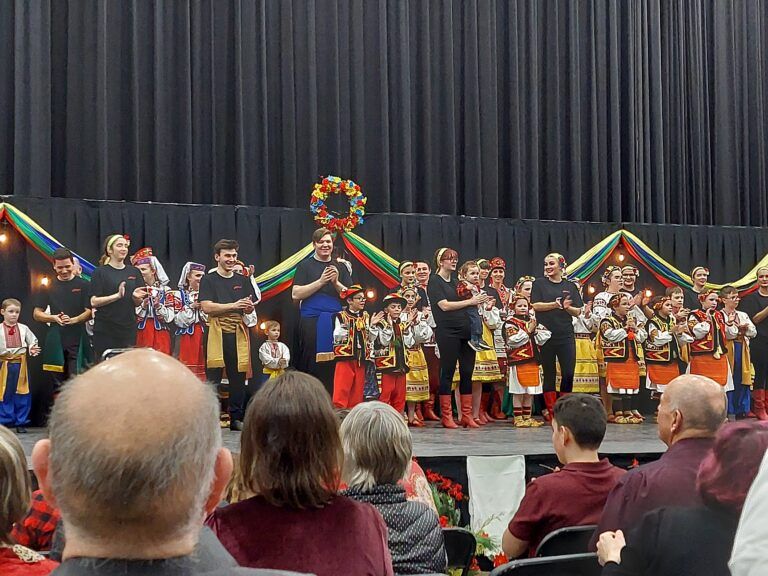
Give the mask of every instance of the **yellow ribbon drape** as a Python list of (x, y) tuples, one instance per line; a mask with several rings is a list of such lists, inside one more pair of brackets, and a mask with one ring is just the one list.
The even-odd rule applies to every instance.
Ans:
[[(749, 345), (747, 341), (742, 343), (741, 369), (742, 377), (742, 385), (747, 385), (752, 386), (753, 380), (753, 370), (752, 366)], [(726, 342), (727, 356), (732, 370), (737, 370), (734, 365), (735, 359), (735, 341), (730, 340)]]
[[(207, 342), (207, 360), (206, 364), (208, 368), (224, 368), (222, 325), (219, 317), (209, 317), (209, 330)], [(249, 338), (247, 328), (241, 320), (237, 326), (236, 333), (236, 345), (238, 368), (238, 372), (246, 373), (249, 371), (250, 361)]]
[(29, 394), (29, 384), (27, 376), (27, 365), (26, 352), (18, 354), (5, 354), (0, 357), (0, 400), (3, 398), (8, 384), (8, 366), (9, 362), (20, 364), (20, 370), (16, 386), (16, 393), (22, 395)]

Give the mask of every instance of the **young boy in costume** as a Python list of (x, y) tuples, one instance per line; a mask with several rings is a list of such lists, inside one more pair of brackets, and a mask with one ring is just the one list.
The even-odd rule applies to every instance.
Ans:
[(21, 302), (13, 297), (3, 300), (0, 310), (3, 319), (0, 331), (0, 424), (9, 427), (15, 427), (17, 433), (25, 433), (31, 407), (31, 397), (27, 364), (27, 356), (37, 356), (41, 351), (36, 337), (27, 326), (18, 322), (21, 309)]
[(370, 359), (369, 338), (370, 340), (370, 315), (365, 311), (366, 297), (362, 286), (354, 284), (339, 294), (346, 307), (335, 316), (333, 334), (335, 365), (333, 395), (334, 407), (342, 409), (350, 409), (363, 401), (366, 373), (366, 364)]

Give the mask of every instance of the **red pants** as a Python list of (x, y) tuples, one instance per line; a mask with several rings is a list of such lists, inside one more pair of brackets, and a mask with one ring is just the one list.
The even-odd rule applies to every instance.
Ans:
[(381, 392), (379, 401), (389, 404), (401, 414), (405, 410), (406, 383), (406, 375), (401, 373), (383, 373), (381, 377)]
[(335, 365), (335, 369), (333, 387), (333, 403), (334, 407), (344, 409), (350, 409), (363, 401), (364, 395), (365, 373), (365, 365), (355, 360), (338, 360)]
[(151, 319), (148, 319), (143, 329), (138, 330), (136, 344), (137, 347), (148, 347), (168, 355), (172, 355), (170, 331), (166, 330), (156, 330), (154, 324)]

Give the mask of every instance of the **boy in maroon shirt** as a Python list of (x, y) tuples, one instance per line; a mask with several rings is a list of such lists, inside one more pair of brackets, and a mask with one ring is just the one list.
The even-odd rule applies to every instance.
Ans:
[(553, 473), (532, 480), (528, 485), (520, 505), (503, 536), (502, 549), (510, 560), (524, 555), (530, 548), (532, 554), (546, 535), (559, 528), (593, 524), (597, 523), (608, 495), (619, 478), (625, 471), (610, 464), (607, 459), (599, 460), (598, 451), (605, 434), (607, 421), (605, 410), (598, 399), (586, 394), (571, 394), (559, 398), (554, 407), (552, 442), (557, 456), (564, 466)]

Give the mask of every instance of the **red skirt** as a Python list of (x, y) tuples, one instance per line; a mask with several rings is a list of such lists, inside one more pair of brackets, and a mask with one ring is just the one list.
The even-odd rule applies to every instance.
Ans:
[(704, 354), (700, 355), (692, 355), (690, 365), (690, 373), (706, 376), (714, 380), (722, 386), (726, 386), (728, 382), (728, 364), (727, 357), (724, 353), (719, 359), (715, 359), (713, 355), (709, 354)]
[(199, 378), (204, 381), (206, 380), (205, 365), (205, 358), (203, 350), (203, 330), (201, 326), (196, 325), (193, 334), (182, 334), (179, 338), (179, 361), (185, 365)]
[(648, 378), (653, 384), (667, 386), (671, 380), (681, 375), (680, 374), (679, 366), (676, 360), (671, 362), (662, 364), (650, 363), (647, 364), (647, 374)]
[(171, 339), (170, 332), (164, 329), (156, 330), (154, 324), (151, 320), (147, 320), (145, 327), (137, 331), (136, 347), (148, 347), (163, 353), (170, 355), (172, 354), (171, 345)]
[(621, 362), (606, 362), (606, 379), (608, 383), (613, 389), (634, 390), (639, 389), (640, 372), (638, 363), (634, 358), (630, 358)]

